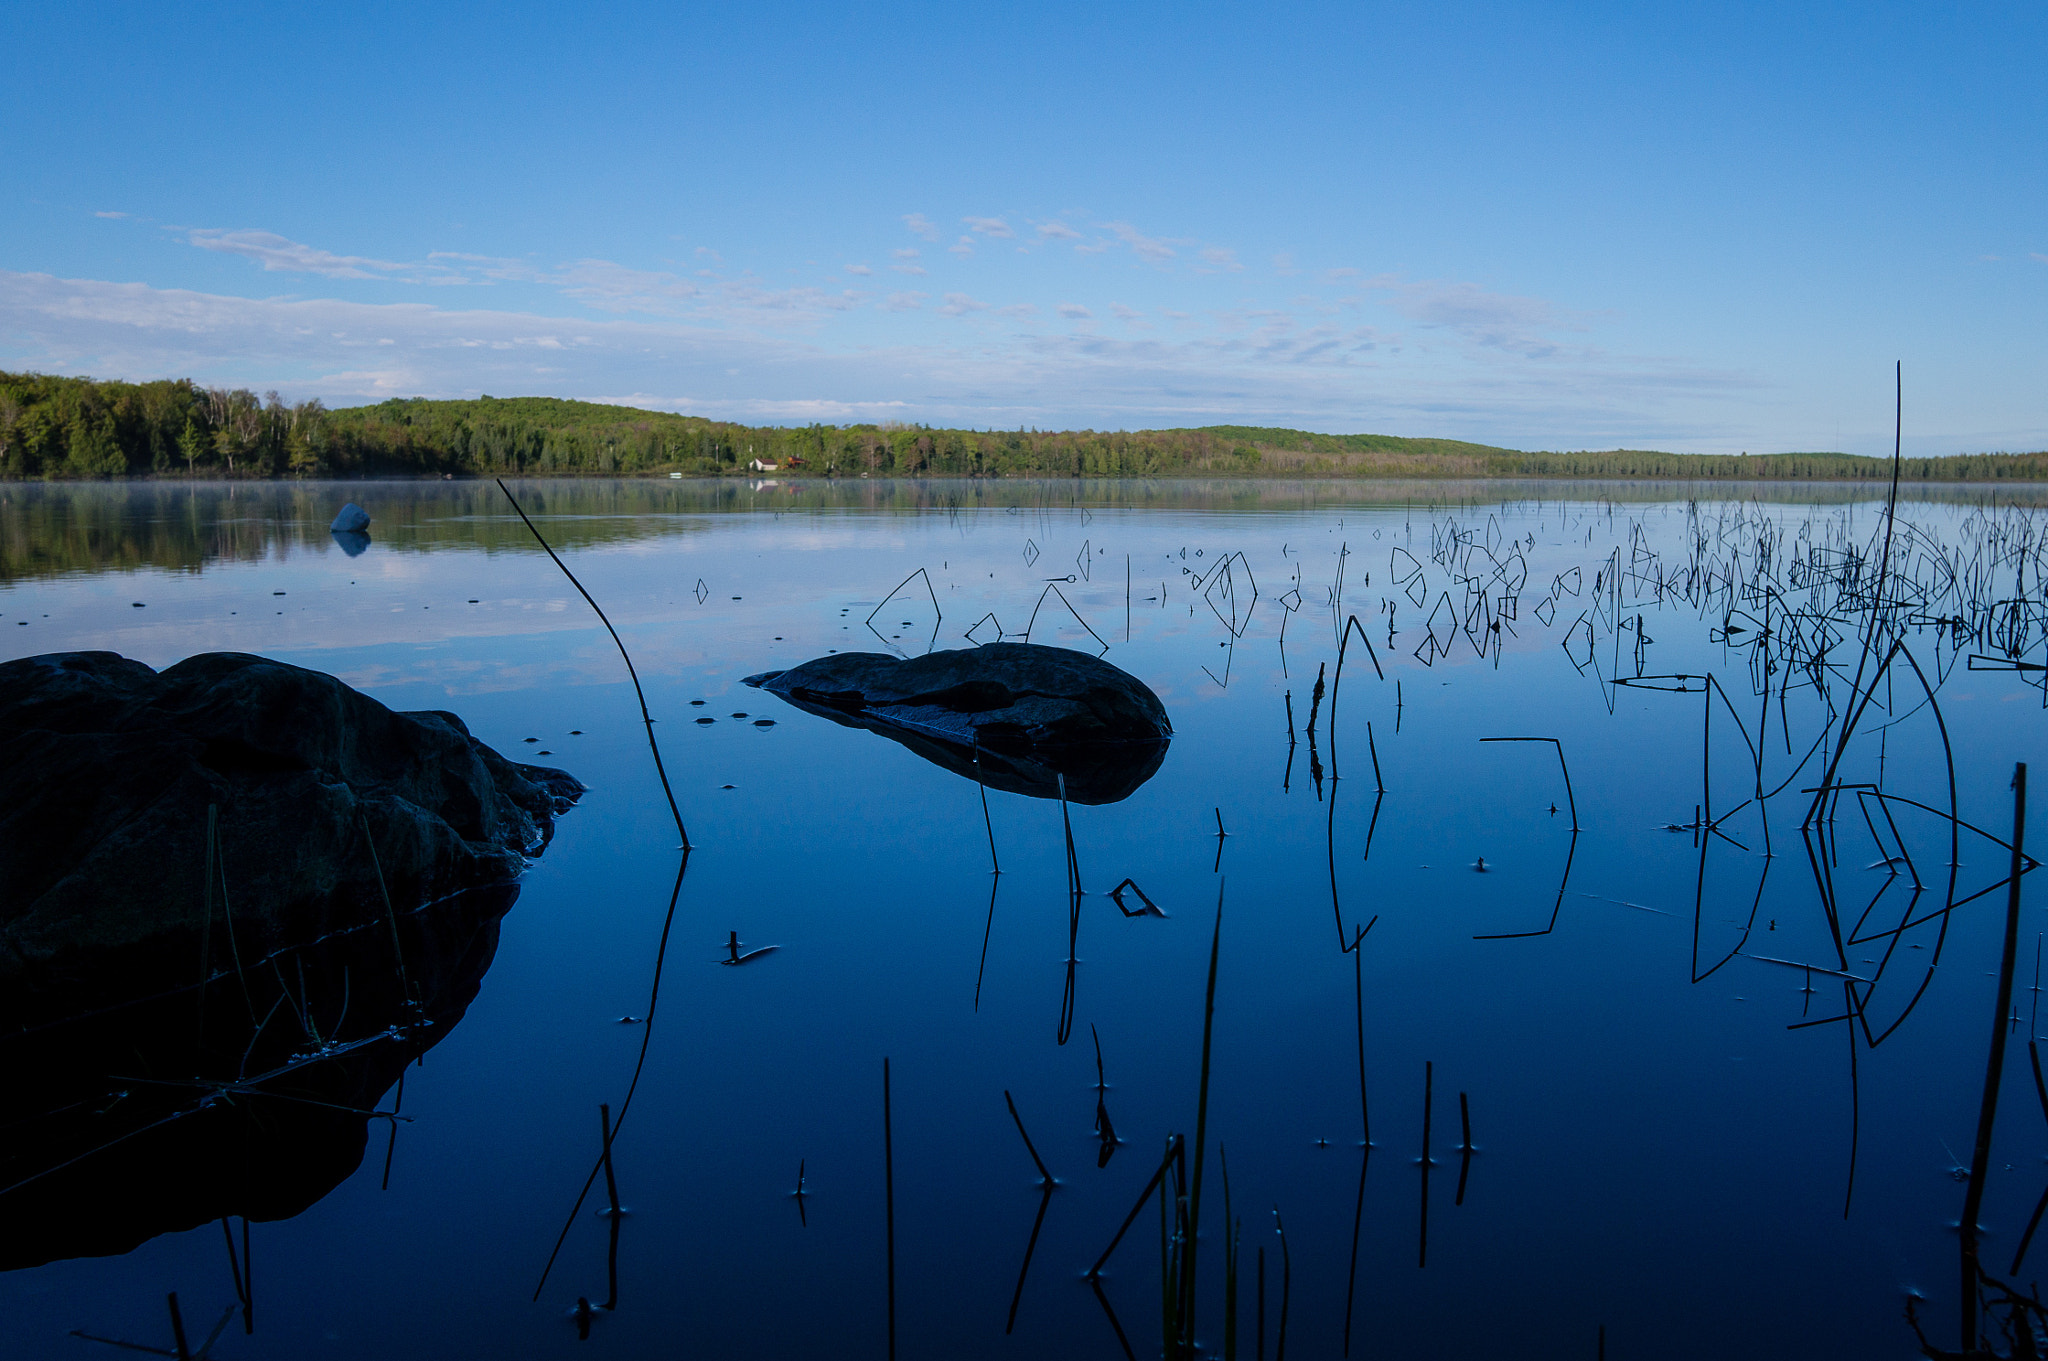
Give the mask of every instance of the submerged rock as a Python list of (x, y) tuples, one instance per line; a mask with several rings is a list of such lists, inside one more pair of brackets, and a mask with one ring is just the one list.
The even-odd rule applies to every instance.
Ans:
[(473, 738), (453, 713), (397, 713), (325, 674), (246, 654), (203, 653), (160, 672), (111, 652), (49, 654), (0, 664), (0, 1032), (162, 990), (166, 960), (177, 960), (186, 987), (227, 966), (230, 945), (244, 961), (386, 916), (385, 897), (401, 912), (457, 891), (513, 881), (584, 787), (563, 771), (510, 762)]
[(877, 731), (944, 767), (994, 787), (1038, 797), (1057, 798), (1062, 776), (1070, 801), (1104, 804), (1125, 798), (1158, 769), (1173, 732), (1164, 707), (1145, 683), (1101, 659), (1066, 649), (1030, 644), (997, 643), (978, 648), (936, 652), (907, 661), (884, 654), (850, 653), (817, 658), (793, 669), (748, 677), (744, 683), (777, 694), (795, 706), (848, 725)]

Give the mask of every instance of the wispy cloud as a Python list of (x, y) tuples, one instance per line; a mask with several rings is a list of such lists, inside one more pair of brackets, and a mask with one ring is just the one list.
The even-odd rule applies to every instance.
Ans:
[(973, 312), (990, 310), (991, 304), (977, 300), (964, 293), (949, 292), (944, 295), (943, 304), (938, 310), (940, 314), (950, 316), (961, 316)]
[(1399, 314), (1423, 326), (1447, 329), (1473, 344), (1534, 358), (1558, 354), (1560, 346), (1548, 333), (1559, 329), (1580, 329), (1545, 299), (1490, 292), (1470, 282), (1410, 281), (1391, 276), (1379, 276), (1367, 281), (1366, 287), (1387, 292), (1386, 304)]
[(1061, 302), (1057, 307), (1058, 316), (1072, 320), (1088, 320), (1093, 318), (1093, 313), (1085, 306), (1070, 302)]
[(1083, 234), (1061, 221), (1049, 221), (1036, 226), (1036, 232), (1040, 238), (1048, 240), (1081, 240)]
[(1139, 231), (1130, 223), (1118, 221), (1101, 224), (1104, 228), (1130, 247), (1141, 259), (1155, 263), (1163, 263), (1176, 257), (1176, 251), (1165, 241), (1145, 235)]
[(667, 272), (632, 269), (612, 262), (594, 259), (578, 261), (540, 277), (566, 295), (596, 309), (611, 312), (644, 312), (659, 315), (680, 315), (703, 294), (702, 286)]
[(890, 294), (877, 304), (878, 309), (887, 312), (899, 312), (919, 310), (929, 295), (919, 291), (902, 291)]
[(1237, 259), (1234, 251), (1226, 248), (1212, 246), (1203, 248), (1200, 252), (1201, 265), (1197, 268), (1204, 273), (1241, 271), (1244, 267)]
[(939, 228), (921, 213), (912, 213), (903, 216), (901, 220), (910, 232), (929, 241), (936, 241), (939, 237)]
[(130, 217), (130, 213), (119, 211), (96, 211), (93, 216), (104, 219), (125, 219)]
[(971, 231), (990, 238), (1006, 239), (1013, 237), (1013, 231), (1007, 222), (1002, 218), (968, 216), (961, 220)]
[(252, 229), (194, 229), (187, 236), (189, 244), (210, 251), (241, 256), (257, 261), (265, 271), (313, 274), (333, 278), (364, 279), (386, 277), (407, 271), (410, 267), (402, 263), (336, 253), (296, 242), (272, 232)]
[[(904, 417), (950, 423), (1072, 425), (1114, 428), (1231, 422), (1436, 433), (1527, 447), (1589, 447), (1615, 441), (1658, 447), (1728, 436), (1730, 400), (1760, 387), (1753, 377), (1667, 360), (1563, 352), (1535, 364), (1511, 353), (1405, 348), (1370, 328), (1305, 323), (1276, 309), (1250, 309), (1201, 334), (1105, 336), (1085, 328), (998, 335), (977, 327), (972, 341), (877, 345), (856, 331), (831, 344), (785, 331), (639, 314), (570, 318), (409, 302), (371, 304), (324, 298), (247, 298), (0, 271), (0, 360), (47, 371), (137, 378), (175, 374), (341, 400), (527, 391), (586, 398), (637, 392), (645, 404), (737, 419), (803, 420), (886, 407)], [(1484, 328), (1501, 322), (1501, 303), (1455, 287), (1383, 280), (1389, 296), (1437, 324)], [(912, 312), (926, 301), (913, 293), (890, 300)], [(964, 313), (981, 309), (974, 298), (946, 299)], [(702, 305), (731, 306), (715, 292)]]
[(972, 237), (963, 235), (952, 246), (948, 247), (949, 252), (957, 256), (965, 257), (972, 256), (974, 252), (973, 241)]
[(995, 308), (995, 315), (1002, 316), (1021, 321), (1035, 320), (1039, 314), (1039, 310), (1035, 305), (1028, 303), (1018, 303)]
[(844, 266), (844, 273), (859, 276), (871, 276), (873, 272), (867, 264), (848, 264)]
[(1152, 329), (1152, 324), (1141, 311), (1119, 302), (1110, 304), (1109, 308), (1110, 314), (1127, 326), (1137, 329)]

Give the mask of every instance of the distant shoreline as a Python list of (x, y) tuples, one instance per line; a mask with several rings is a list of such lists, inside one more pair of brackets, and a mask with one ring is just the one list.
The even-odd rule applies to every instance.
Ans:
[[(330, 410), (316, 400), (288, 405), (275, 395), (203, 388), (187, 379), (135, 383), (0, 372), (0, 482), (147, 479), (265, 481), (316, 478), (664, 477), (727, 482), (767, 476), (794, 481), (903, 477), (972, 481), (1029, 478), (1208, 478), (1238, 480), (1600, 480), (1889, 483), (1893, 461), (1832, 452), (1714, 455), (1641, 450), (1527, 451), (1446, 439), (1229, 425), (1133, 431), (984, 430), (905, 425), (749, 426), (643, 409), (542, 397), (409, 400)], [(1901, 481), (1987, 485), (2048, 482), (2048, 451), (1904, 458), (1898, 462)]]

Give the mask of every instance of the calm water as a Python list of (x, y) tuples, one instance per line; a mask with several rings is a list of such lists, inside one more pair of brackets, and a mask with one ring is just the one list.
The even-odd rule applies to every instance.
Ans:
[[(233, 1320), (215, 1356), (885, 1356), (887, 1341), (882, 1066), (891, 1062), (897, 1341), (902, 1357), (1116, 1356), (1160, 1351), (1160, 1220), (1149, 1203), (1092, 1290), (1084, 1277), (1148, 1183), (1170, 1133), (1195, 1134), (1207, 968), (1221, 903), (1195, 1335), (1223, 1351), (1225, 1153), (1240, 1246), (1238, 1347), (1254, 1355), (1260, 1252), (1268, 1354), (1280, 1329), (1302, 1356), (1365, 1355), (1592, 1357), (1603, 1326), (1610, 1357), (1916, 1356), (1901, 1308), (1915, 1290), (1932, 1337), (1956, 1336), (1958, 1224), (1993, 1021), (2015, 762), (2048, 758), (2041, 664), (2041, 513), (1959, 494), (1902, 503), (1878, 651), (1864, 662), (1883, 505), (1842, 495), (1597, 487), (892, 485), (716, 488), (667, 483), (514, 487), (631, 649), (695, 849), (684, 868), (621, 660), (594, 616), (489, 485), (0, 490), (0, 656), (108, 648), (160, 667), (202, 650), (250, 651), (332, 673), (397, 709), (451, 709), (503, 753), (569, 769), (592, 788), (528, 874), (468, 1011), (406, 1077), (401, 1122), (370, 1121), (361, 1166), (301, 1214), (250, 1226), (254, 1335)], [(1060, 804), (976, 786), (880, 736), (833, 725), (739, 682), (832, 651), (964, 647), (1031, 629), (1030, 640), (1098, 652), (1157, 691), (1177, 731), (1160, 771), (1124, 801), (1068, 810), (1083, 895), (1072, 912)], [(0, 1350), (22, 1359), (114, 1354), (71, 1330), (169, 1348), (168, 1290), (200, 1337), (239, 1295), (219, 1225), (0, 1275)], [(2004, 1276), (2048, 1177), (2048, 1127), (2027, 1072), (2045, 902), (2027, 886), (2005, 1087), (1982, 1216), (1986, 1268)], [(572, 1308), (609, 1290), (603, 1181), (569, 1220), (599, 1148), (598, 1105), (620, 1110), (646, 1047), (618, 1140), (617, 1302), (580, 1342)], [(1802, 836), (1862, 664), (1871, 699), (1835, 771), (1831, 821)], [(351, 557), (324, 530), (347, 499), (371, 512), (371, 544)], [(1097, 1038), (1118, 1147), (1099, 1168)], [(1340, 702), (1312, 697), (1351, 615)], [(1128, 877), (1166, 914), (1125, 916), (1106, 893)], [(1046, 1199), (1004, 1093), (1059, 1185)], [(8, 1236), (51, 1233), (0, 1196)], [(729, 935), (775, 952), (721, 968)]]

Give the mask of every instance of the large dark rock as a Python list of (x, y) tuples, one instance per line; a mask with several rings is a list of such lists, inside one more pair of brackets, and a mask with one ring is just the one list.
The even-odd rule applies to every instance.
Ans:
[[(474, 739), (452, 713), (396, 713), (325, 674), (245, 654), (203, 654), (159, 672), (109, 652), (50, 654), (0, 665), (0, 1032), (221, 973), (231, 946), (246, 961), (384, 916), (386, 895), (400, 912), (457, 891), (514, 880), (584, 787), (565, 772), (512, 763)], [(214, 884), (207, 886), (209, 808), (218, 829)]]
[(1038, 797), (1057, 798), (1062, 777), (1069, 801), (1100, 804), (1124, 799), (1155, 772), (1162, 761), (1172, 732), (1164, 706), (1144, 683), (1095, 656), (1041, 645), (998, 643), (978, 648), (935, 652), (909, 661), (874, 653), (833, 654), (785, 671), (749, 676), (744, 683), (769, 691), (812, 713), (886, 735), (937, 764), (995, 787)]

